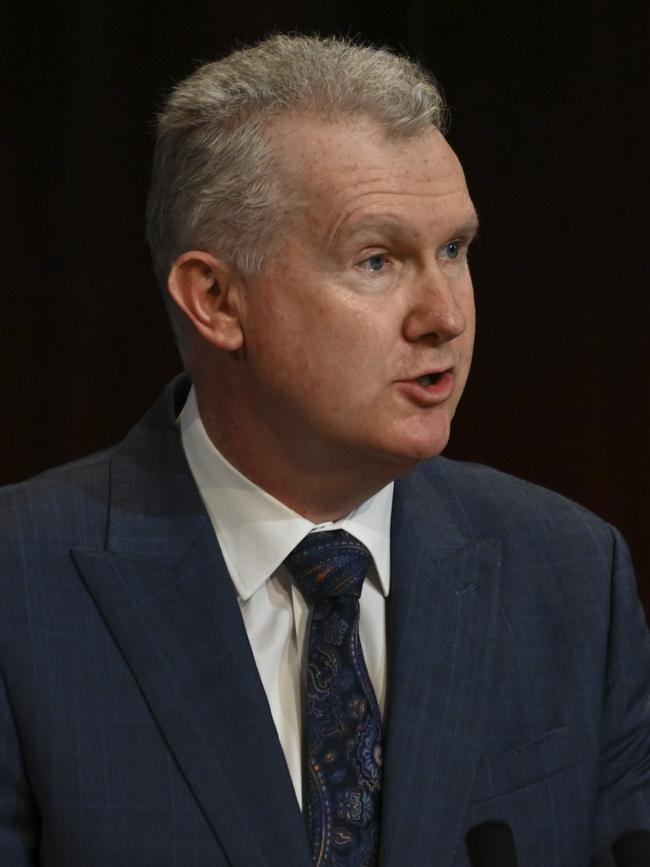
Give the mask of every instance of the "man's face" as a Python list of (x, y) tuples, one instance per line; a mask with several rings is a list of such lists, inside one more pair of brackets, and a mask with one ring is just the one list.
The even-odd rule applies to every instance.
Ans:
[(289, 118), (275, 124), (272, 137), (298, 202), (264, 272), (245, 281), (242, 318), (245, 366), (241, 399), (256, 409), (260, 448), (267, 442), (287, 449), (299, 464), (303, 458), (336, 468), (392, 462), (396, 475), (423, 459), (439, 454), (447, 444), (452, 418), (468, 376), (474, 337), (474, 301), (466, 251), (476, 229), (476, 216), (459, 162), (441, 134), (434, 129), (415, 139), (388, 141), (378, 127), (367, 119), (338, 124), (307, 118)]

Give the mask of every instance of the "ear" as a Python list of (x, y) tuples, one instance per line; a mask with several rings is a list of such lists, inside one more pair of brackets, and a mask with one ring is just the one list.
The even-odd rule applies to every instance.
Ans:
[(241, 284), (234, 269), (222, 261), (203, 251), (190, 251), (180, 255), (171, 268), (168, 280), (168, 290), (172, 298), (185, 314), (203, 338), (218, 348), (227, 351), (236, 351), (243, 345), (243, 333), (239, 316)]

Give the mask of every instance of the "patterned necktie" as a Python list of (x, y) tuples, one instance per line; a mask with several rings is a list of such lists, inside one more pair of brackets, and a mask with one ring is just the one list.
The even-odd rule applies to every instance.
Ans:
[(359, 598), (371, 555), (364, 545), (343, 530), (311, 533), (290, 553), (285, 563), (302, 594), (313, 605), (307, 667), (307, 735), (308, 801), (306, 809), (307, 830), (312, 847), (313, 864), (319, 867), (375, 867), (378, 855), (382, 765), (380, 713), (364, 660), (359, 638)]

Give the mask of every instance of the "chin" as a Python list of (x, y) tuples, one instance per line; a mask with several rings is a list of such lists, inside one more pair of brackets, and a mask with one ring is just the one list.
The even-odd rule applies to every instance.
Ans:
[(380, 425), (371, 434), (358, 438), (354, 449), (358, 467), (363, 466), (368, 470), (374, 467), (378, 469), (383, 464), (394, 477), (407, 472), (420, 462), (437, 457), (448, 445), (450, 430), (450, 419), (438, 417), (435, 424), (426, 425), (409, 423), (397, 426), (385, 427), (382, 432)]
[(430, 460), (436, 458), (443, 452), (447, 445), (447, 440), (446, 440), (441, 444), (432, 445), (428, 447), (424, 447), (418, 450), (414, 450), (411, 456), (414, 463), (419, 463), (426, 460)]
[(417, 431), (418, 435), (408, 437), (404, 443), (405, 451), (410, 459), (415, 463), (434, 458), (440, 455), (448, 445), (450, 433), (450, 423), (436, 425), (434, 430), (423, 430)]
[(399, 466), (398, 474), (406, 472), (421, 462), (438, 457), (446, 447), (448, 443), (448, 437), (441, 437), (439, 438), (416, 442), (415, 441), (405, 442), (401, 444), (401, 448), (396, 448), (394, 444), (392, 449), (384, 450), (384, 455), (388, 455), (390, 463), (394, 466)]

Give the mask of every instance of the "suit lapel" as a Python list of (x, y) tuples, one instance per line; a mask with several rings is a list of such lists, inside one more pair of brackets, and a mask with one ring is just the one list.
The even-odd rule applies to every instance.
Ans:
[[(174, 421), (188, 386), (178, 381), (118, 449), (113, 460), (106, 549), (73, 552), (83, 579), (105, 619), (177, 763), (232, 867), (309, 867), (310, 857), (303, 821), (248, 641), (235, 595), (211, 525), (187, 467)], [(423, 867), (432, 863), (446, 867), (453, 861), (470, 795), (483, 727), (483, 703), (489, 672), (498, 576), (498, 543), (492, 539), (466, 542), (434, 487), (416, 473), (397, 482), (392, 523), (392, 557), (388, 639), (390, 660), (381, 867)]]
[(76, 550), (73, 554), (84, 580), (130, 668), (172, 753), (228, 860), (235, 867), (307, 867), (310, 861), (304, 824), (241, 617), (237, 600), (211, 525), (185, 463), (171, 407), (158, 406), (126, 441), (113, 459), (109, 527), (106, 550)]
[(389, 607), (389, 686), (384, 797), (382, 820), (381, 867), (423, 867), (432, 863), (444, 867), (452, 864), (472, 788), (483, 727), (483, 702), (489, 677), (499, 574), (499, 544), (491, 539), (466, 543), (435, 488), (415, 474), (396, 484), (392, 526), (391, 589)]

